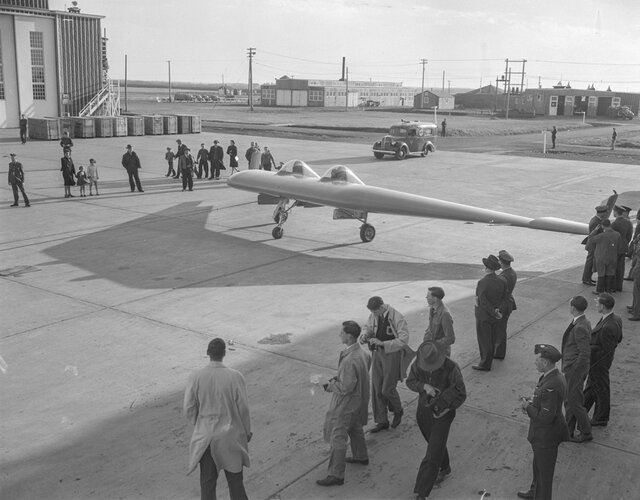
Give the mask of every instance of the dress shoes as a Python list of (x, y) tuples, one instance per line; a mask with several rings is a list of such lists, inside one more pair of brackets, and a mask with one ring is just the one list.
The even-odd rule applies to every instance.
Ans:
[(490, 368), (487, 368), (480, 365), (472, 365), (472, 369), (480, 371), (490, 371)]
[(402, 418), (403, 414), (403, 410), (399, 410), (401, 411), (394, 413), (394, 416), (392, 421), (390, 425), (390, 427), (395, 429), (396, 428), (400, 425)]
[(594, 419), (590, 420), (590, 424), (592, 427), (596, 427), (600, 426), (601, 427), (605, 427), (608, 425), (608, 421), (600, 420), (592, 420)]
[(434, 484), (438, 485), (443, 482), (447, 475), (451, 474), (451, 468), (449, 467), (445, 469), (441, 469), (438, 473), (437, 477)]
[(631, 321), (640, 321), (640, 317), (629, 317), (628, 320)]
[(330, 475), (323, 479), (321, 479), (316, 481), (317, 484), (321, 486), (329, 486), (342, 485), (344, 484), (344, 480), (345, 479)]
[(588, 280), (590, 281), (582, 281), (583, 284), (590, 286), (595, 286), (596, 284), (597, 283), (593, 280)]
[(570, 436), (569, 439), (570, 442), (579, 443), (583, 443), (588, 442), (593, 440), (593, 437), (591, 433), (587, 434), (581, 434), (577, 436)]
[(377, 433), (383, 430), (385, 430), (389, 429), (389, 422), (387, 421), (388, 422), (380, 423), (376, 424), (370, 431), (372, 433)]
[(15, 203), (9, 206), (13, 207), (17, 207), (20, 206), (16, 203)]
[(534, 490), (532, 489), (530, 489), (526, 491), (519, 491), (517, 492), (517, 496), (520, 498), (529, 499), (533, 499), (534, 497)]
[(369, 465), (369, 459), (356, 459), (352, 457), (346, 457), (345, 460), (346, 463), (358, 464), (363, 465)]

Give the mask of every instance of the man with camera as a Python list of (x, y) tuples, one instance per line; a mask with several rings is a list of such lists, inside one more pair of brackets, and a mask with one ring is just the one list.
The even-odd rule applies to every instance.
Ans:
[[(363, 429), (368, 419), (369, 385), (369, 375), (370, 357), (357, 341), (362, 329), (355, 321), (344, 321), (339, 335), (340, 340), (346, 347), (340, 353), (337, 375), (323, 385), (325, 391), (332, 393), (331, 403), (324, 424), (324, 438), (331, 446), (327, 478), (315, 481), (320, 486), (344, 485), (346, 462), (368, 466), (369, 460)], [(350, 441), (352, 457), (346, 457), (347, 441)]]
[(418, 348), (415, 361), (412, 365), (406, 383), (408, 388), (419, 394), (416, 419), (421, 432), (428, 444), (425, 456), (421, 462), (414, 489), (416, 500), (421, 500), (428, 496), (435, 484), (440, 484), (451, 471), (448, 451), (446, 445), (450, 428), (455, 416), (456, 409), (466, 400), (466, 390), (459, 366), (446, 356), (446, 346), (428, 340)]
[(368, 343), (373, 354), (371, 371), (372, 385), (372, 406), (375, 424), (370, 432), (375, 433), (389, 429), (388, 410), (395, 414), (390, 427), (395, 428), (401, 423), (403, 413), (402, 404), (396, 388), (398, 382), (404, 379), (406, 375), (406, 370), (414, 354), (408, 345), (409, 335), (408, 325), (403, 315), (391, 306), (383, 302), (382, 298), (375, 296), (368, 300), (367, 307), (371, 313), (360, 337), (360, 343)]

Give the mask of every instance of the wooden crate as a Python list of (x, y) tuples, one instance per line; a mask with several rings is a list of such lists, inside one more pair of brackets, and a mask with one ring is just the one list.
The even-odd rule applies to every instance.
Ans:
[(189, 116), (187, 115), (178, 115), (177, 117), (178, 131), (179, 134), (190, 134), (191, 132), (191, 121)]
[(163, 116), (163, 122), (164, 126), (163, 128), (164, 134), (177, 134), (178, 130), (177, 129), (177, 116)]
[(52, 118), (30, 118), (28, 120), (28, 134), (30, 139), (55, 140), (60, 140), (60, 128), (58, 119)]
[(100, 138), (113, 137), (113, 121), (111, 117), (103, 116), (94, 117), (95, 131), (95, 136)]
[(201, 131), (201, 119), (199, 115), (192, 115), (191, 117), (190, 115), (191, 129), (191, 133), (200, 133)]
[(72, 118), (68, 117), (61, 117), (57, 119), (59, 120), (60, 137), (62, 137), (65, 130), (68, 131), (70, 139), (75, 137), (75, 127)]
[(123, 116), (117, 116), (113, 117), (110, 117), (112, 124), (113, 132), (113, 136), (120, 137), (128, 135), (128, 122), (127, 117)]
[(144, 116), (144, 125), (145, 135), (162, 135), (164, 131), (163, 117), (159, 115), (153, 115), (149, 116)]
[(140, 116), (126, 116), (127, 124), (127, 134), (130, 136), (141, 136), (145, 134), (144, 117)]
[(74, 125), (74, 133), (76, 138), (95, 138), (95, 122), (93, 118), (83, 117), (72, 117), (72, 121)]

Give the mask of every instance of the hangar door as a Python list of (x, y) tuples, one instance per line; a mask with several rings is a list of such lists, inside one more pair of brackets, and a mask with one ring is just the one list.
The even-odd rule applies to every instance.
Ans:
[(305, 90), (290, 90), (288, 89), (284, 90), (280, 89), (282, 90), (277, 90), (277, 97), (276, 102), (278, 106), (300, 106), (304, 107), (308, 106), (307, 97), (309, 92)]
[(277, 90), (276, 103), (279, 106), (291, 106), (291, 91), (289, 90)]

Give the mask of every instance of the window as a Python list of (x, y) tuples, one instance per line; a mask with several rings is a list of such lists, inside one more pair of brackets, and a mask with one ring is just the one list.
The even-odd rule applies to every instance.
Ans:
[(3, 71), (2, 50), (1, 39), (1, 35), (0, 37), (0, 100), (5, 100), (4, 82)]
[(36, 100), (46, 100), (44, 58), (43, 37), (43, 32), (30, 32), (31, 63), (32, 69), (32, 77), (33, 99)]
[(266, 100), (274, 100), (275, 98), (275, 89), (262, 89), (262, 98)]
[(322, 91), (320, 90), (310, 90), (309, 93), (309, 101), (320, 102), (322, 102)]

